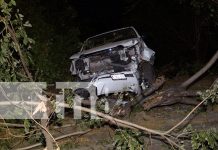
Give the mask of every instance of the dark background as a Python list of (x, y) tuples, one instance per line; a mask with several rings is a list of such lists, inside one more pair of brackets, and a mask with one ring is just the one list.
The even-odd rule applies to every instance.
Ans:
[[(43, 70), (42, 77), (51, 77), (58, 78), (63, 76), (63, 74), (69, 74), (69, 65), (70, 61), (68, 59), (72, 54), (79, 50), (81, 43), (87, 38), (96, 34), (121, 27), (134, 26), (141, 35), (145, 36), (145, 41), (148, 46), (156, 51), (156, 59), (155, 64), (156, 68), (161, 68), (166, 65), (170, 65), (175, 75), (182, 70), (186, 70), (190, 74), (200, 68), (213, 54), (218, 48), (218, 2), (215, 0), (160, 0), (60, 0), (17, 0), (18, 7), (25, 16), (25, 18), (31, 22), (33, 26), (28, 33), (35, 39), (36, 44), (33, 50), (33, 54), (39, 68)], [(54, 70), (58, 72), (55, 75)]]

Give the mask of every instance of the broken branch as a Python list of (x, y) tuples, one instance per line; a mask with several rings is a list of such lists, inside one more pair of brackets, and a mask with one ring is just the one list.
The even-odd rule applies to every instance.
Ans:
[[(91, 131), (90, 128), (89, 130), (77, 132), (66, 134), (63, 135), (55, 138), (56, 141), (60, 140), (64, 138), (71, 137), (72, 136), (83, 135)], [(39, 143), (25, 147), (17, 149), (18, 150), (24, 150), (33, 149), (34, 148), (42, 145), (42, 143)]]
[(202, 75), (217, 61), (218, 57), (218, 51), (216, 51), (216, 52), (206, 65), (191, 77), (187, 80), (181, 84), (181, 87), (186, 89), (188, 87)]
[(178, 123), (170, 129), (169, 130), (165, 132), (165, 134), (169, 134), (171, 132), (179, 126), (186, 120), (187, 120), (190, 115), (199, 107), (209, 98), (209, 96), (203, 100), (195, 107), (187, 114), (189, 115), (187, 115)]

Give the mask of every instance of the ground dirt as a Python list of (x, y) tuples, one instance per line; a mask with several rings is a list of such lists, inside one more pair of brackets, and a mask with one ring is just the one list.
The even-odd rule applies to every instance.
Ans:
[[(154, 108), (149, 111), (145, 111), (140, 107), (134, 108), (130, 116), (125, 118), (127, 120), (145, 127), (157, 130), (165, 131), (169, 129), (185, 117), (188, 113), (194, 106), (190, 106), (181, 104), (174, 104), (176, 105), (162, 107)], [(94, 128), (89, 132), (83, 135), (69, 138), (60, 141), (59, 144), (62, 145), (62, 149), (67, 149), (88, 150), (92, 149), (93, 150), (107, 150), (113, 149), (114, 128), (107, 125), (102, 126), (104, 127)], [(206, 129), (214, 127), (218, 129), (218, 105), (214, 105), (216, 106), (210, 107), (204, 111), (198, 111), (193, 115), (177, 129), (177, 131), (181, 130), (188, 124), (192, 125), (193, 129)], [(63, 124), (72, 124), (72, 126), (60, 129), (55, 129), (55, 136), (61, 135), (65, 133), (69, 133), (73, 132), (80, 131), (87, 129), (87, 126), (79, 124), (78, 125), (78, 121), (72, 120), (73, 115), (70, 112), (65, 119)], [(195, 90), (200, 90), (209, 88), (217, 76), (209, 75), (202, 78), (189, 88)], [(150, 150), (159, 150), (170, 149), (168, 146), (157, 140), (147, 138), (145, 141), (145, 146)], [(173, 79), (167, 81), (163, 88), (166, 88), (177, 85), (189, 77), (180, 76)], [(188, 146), (187, 149), (191, 149)]]
[[(124, 118), (127, 120), (145, 127), (157, 130), (161, 130), (163, 131), (169, 129), (185, 117), (194, 106), (190, 106), (181, 104), (177, 104), (175, 105), (162, 107), (154, 108), (149, 111), (143, 111), (143, 109), (139, 107), (135, 108), (129, 117)], [(74, 148), (81, 150), (86, 150), (91, 149), (95, 150), (106, 149), (112, 149), (113, 138), (114, 134), (114, 129), (108, 126), (103, 127), (94, 129), (85, 135), (75, 138), (76, 143)], [(195, 129), (206, 129), (214, 127), (218, 129), (218, 105), (214, 105), (216, 106), (210, 107), (204, 111), (197, 112), (193, 115), (176, 130), (182, 130), (185, 126), (189, 124)], [(192, 86), (189, 88), (192, 90), (202, 90), (209, 88), (217, 76), (210, 75), (202, 78)], [(169, 147), (161, 142), (157, 140), (153, 140), (145, 139), (145, 144), (149, 150), (154, 150), (169, 149)], [(177, 85), (189, 77), (184, 76), (180, 76), (173, 79), (167, 81), (163, 88), (166, 88)], [(74, 139), (69, 142), (73, 143)]]

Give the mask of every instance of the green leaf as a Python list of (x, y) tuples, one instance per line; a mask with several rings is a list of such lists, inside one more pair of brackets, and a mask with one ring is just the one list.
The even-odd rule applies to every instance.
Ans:
[(207, 150), (208, 149), (217, 149), (218, 147), (218, 142), (217, 138), (216, 138), (218, 134), (216, 130), (215, 129), (211, 129), (206, 131), (195, 132), (192, 134), (191, 141), (192, 147), (194, 150), (203, 149)]
[(3, 5), (1, 4), (5, 1), (4, 0), (0, 0), (0, 5)]
[(16, 6), (16, 1), (15, 0), (11, 0), (10, 2), (12, 5)]
[(115, 137), (115, 148), (116, 150), (121, 149), (138, 150), (142, 150), (143, 148), (142, 141), (139, 140), (139, 135), (141, 135), (137, 132), (134, 132), (130, 130), (116, 130)]
[(23, 25), (26, 27), (32, 27), (32, 26), (29, 21), (26, 21)]
[(24, 18), (24, 15), (20, 14), (17, 15), (21, 18)]

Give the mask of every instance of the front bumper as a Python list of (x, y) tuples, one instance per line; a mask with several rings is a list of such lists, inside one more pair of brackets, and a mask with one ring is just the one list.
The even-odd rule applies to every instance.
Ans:
[(141, 93), (141, 89), (137, 78), (136, 73), (129, 71), (123, 71), (125, 72), (114, 73), (101, 75), (96, 78), (92, 81), (91, 81), (90, 85), (96, 87), (96, 94), (97, 96), (102, 95), (107, 95), (112, 93), (125, 92), (132, 92), (136, 94), (140, 94)]

